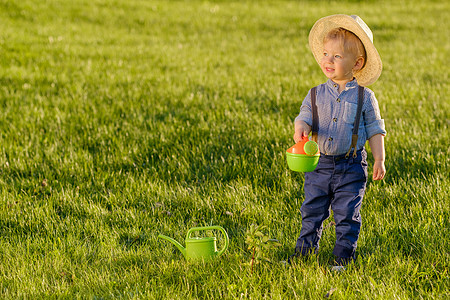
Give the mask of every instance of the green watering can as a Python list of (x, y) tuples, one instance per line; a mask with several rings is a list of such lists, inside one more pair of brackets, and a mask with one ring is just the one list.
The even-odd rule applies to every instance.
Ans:
[[(188, 260), (201, 260), (208, 261), (214, 258), (222, 255), (227, 248), (229, 244), (229, 240), (228, 236), (226, 232), (223, 227), (217, 226), (209, 226), (205, 227), (195, 227), (190, 229), (187, 233), (185, 241), (186, 245), (186, 249), (179, 243), (175, 240), (169, 237), (160, 234), (158, 237), (164, 239), (173, 243), (182, 253)], [(192, 232), (197, 231), (204, 231), (206, 230), (216, 230), (221, 231), (225, 239), (225, 243), (224, 248), (217, 252), (216, 241), (216, 237), (190, 237)]]

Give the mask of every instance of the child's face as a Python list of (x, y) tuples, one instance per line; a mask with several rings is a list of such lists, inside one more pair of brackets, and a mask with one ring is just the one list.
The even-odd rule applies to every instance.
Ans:
[(354, 71), (359, 70), (364, 62), (362, 57), (357, 58), (355, 54), (344, 50), (339, 41), (334, 39), (335, 40), (329, 40), (324, 43), (323, 57), (322, 57), (320, 65), (322, 70), (327, 77), (337, 83), (344, 83), (348, 82), (352, 80)]

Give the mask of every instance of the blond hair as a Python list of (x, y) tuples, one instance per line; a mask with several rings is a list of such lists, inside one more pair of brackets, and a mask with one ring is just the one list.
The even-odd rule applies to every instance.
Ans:
[(344, 50), (344, 51), (348, 51), (353, 54), (357, 57), (363, 57), (365, 65), (366, 59), (366, 52), (364, 47), (360, 39), (353, 33), (343, 28), (335, 28), (330, 31), (324, 38), (324, 43), (331, 40), (335, 40), (340, 42), (341, 46)]

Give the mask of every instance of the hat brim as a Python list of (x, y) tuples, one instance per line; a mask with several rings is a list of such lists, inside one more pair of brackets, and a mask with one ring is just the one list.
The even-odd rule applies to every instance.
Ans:
[(318, 20), (311, 29), (309, 36), (309, 42), (310, 48), (315, 58), (319, 65), (323, 54), (323, 41), (325, 37), (332, 29), (339, 28), (343, 28), (355, 34), (361, 41), (365, 47), (366, 55), (366, 60), (365, 65), (361, 70), (357, 71), (354, 75), (359, 85), (363, 86), (367, 86), (375, 82), (381, 74), (382, 68), (382, 64), (380, 56), (371, 39), (356, 21), (355, 19), (348, 15), (341, 14), (339, 15), (334, 15), (325, 17)]

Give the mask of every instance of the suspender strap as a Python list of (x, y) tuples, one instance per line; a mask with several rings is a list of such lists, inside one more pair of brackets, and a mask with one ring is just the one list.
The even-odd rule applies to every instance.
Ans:
[(318, 116), (318, 112), (316, 102), (316, 92), (317, 88), (316, 87), (312, 87), (310, 95), (311, 95), (311, 99), (312, 119), (312, 140), (316, 142), (317, 142), (318, 134), (318, 123), (319, 119)]
[(364, 87), (360, 86), (358, 86), (358, 101), (357, 110), (354, 123), (352, 134), (352, 138), (351, 145), (347, 152), (345, 157), (348, 158), (352, 148), (354, 149), (353, 154), (354, 159), (357, 155), (357, 148), (358, 132), (361, 114), (363, 104), (364, 96)]

